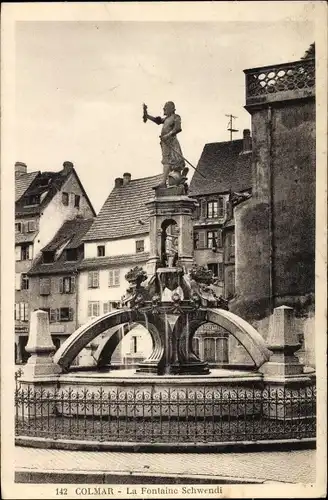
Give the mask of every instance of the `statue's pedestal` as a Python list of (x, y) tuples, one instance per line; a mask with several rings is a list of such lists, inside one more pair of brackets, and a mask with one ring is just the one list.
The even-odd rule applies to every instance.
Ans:
[(155, 197), (146, 204), (148, 206), (150, 215), (150, 257), (147, 263), (147, 272), (150, 276), (155, 273), (158, 266), (166, 267), (168, 260), (165, 249), (169, 228), (174, 228), (174, 232), (177, 237), (177, 257), (178, 265), (182, 267), (186, 273), (193, 266), (193, 229), (192, 216), (197, 205), (197, 201), (187, 196), (184, 192), (184, 186), (174, 186), (170, 187), (159, 187), (155, 189)]

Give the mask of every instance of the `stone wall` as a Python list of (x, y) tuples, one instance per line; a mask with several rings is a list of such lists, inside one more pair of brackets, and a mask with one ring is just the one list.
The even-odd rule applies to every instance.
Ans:
[(271, 106), (265, 105), (249, 110), (252, 114), (253, 144), (253, 197), (235, 208), (236, 245), (236, 296), (229, 309), (249, 321), (266, 337), (268, 320), (274, 308), (283, 304), (293, 307), (298, 321), (299, 334), (305, 338), (305, 358), (310, 364), (314, 363), (313, 323), (315, 274), (315, 105), (314, 98), (275, 103)]

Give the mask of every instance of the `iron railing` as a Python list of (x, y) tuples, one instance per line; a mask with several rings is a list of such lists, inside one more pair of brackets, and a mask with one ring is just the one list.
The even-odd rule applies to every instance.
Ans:
[(106, 387), (91, 392), (88, 388), (48, 389), (22, 388), (18, 385), (15, 392), (15, 431), (17, 437), (36, 437), (55, 440), (62, 439), (108, 442), (163, 443), (199, 443), (254, 442), (272, 440), (299, 440), (315, 437), (316, 431), (315, 409), (316, 405), (316, 391), (314, 385), (298, 389), (289, 389), (248, 387), (244, 389), (221, 388), (215, 389), (207, 387), (191, 389), (162, 389), (157, 393), (139, 389), (129, 390), (124, 388), (113, 390)]

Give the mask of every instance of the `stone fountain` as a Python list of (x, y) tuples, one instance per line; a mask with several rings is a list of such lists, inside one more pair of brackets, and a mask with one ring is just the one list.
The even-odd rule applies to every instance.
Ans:
[[(57, 415), (78, 415), (81, 402), (85, 399), (83, 415), (100, 416), (116, 414), (116, 418), (158, 418), (162, 421), (165, 404), (170, 418), (208, 416), (213, 419), (226, 416), (245, 417), (261, 411), (260, 395), (254, 396), (256, 389), (261, 393), (265, 384), (270, 388), (273, 383), (283, 388), (288, 384), (310, 384), (312, 378), (303, 372), (303, 367), (294, 355), (292, 362), (283, 353), (297, 350), (298, 346), (290, 336), (289, 322), (284, 319), (293, 312), (286, 309), (273, 312), (277, 321), (272, 349), (280, 353), (269, 364), (270, 354), (261, 335), (247, 322), (229, 311), (225, 300), (215, 295), (212, 273), (205, 268), (195, 266), (193, 260), (193, 215), (197, 202), (187, 195), (186, 168), (180, 160), (177, 167), (172, 167), (167, 177), (168, 168), (164, 163), (164, 182), (154, 188), (154, 197), (149, 200), (150, 256), (145, 269), (136, 266), (127, 273), (126, 278), (130, 285), (123, 300), (122, 308), (103, 315), (82, 326), (69, 337), (52, 357), (54, 349), (50, 336), (47, 312), (34, 311), (27, 349), (32, 355), (25, 368), (20, 383), (23, 387), (33, 385), (34, 389), (42, 388), (50, 394), (60, 389), (68, 393), (69, 403), (57, 402), (53, 399)], [(253, 361), (253, 370), (212, 369), (193, 351), (193, 337), (198, 328), (205, 323), (213, 323), (228, 331), (245, 349)], [(122, 338), (122, 327), (125, 334), (138, 324), (144, 326), (150, 333), (153, 345), (151, 354), (134, 369), (115, 370), (111, 368), (111, 357)], [(104, 333), (94, 354), (95, 366), (80, 371), (71, 364), (84, 348)], [(86, 389), (101, 397), (101, 403), (95, 404), (93, 399), (86, 401)], [(163, 163), (167, 157), (167, 144), (163, 149)], [(116, 407), (109, 403), (116, 397)], [(280, 418), (278, 409), (273, 418)], [(150, 118), (145, 109), (144, 119)], [(268, 419), (274, 413), (270, 409)], [(238, 403), (231, 404), (235, 397)], [(200, 397), (202, 405), (197, 404)]]

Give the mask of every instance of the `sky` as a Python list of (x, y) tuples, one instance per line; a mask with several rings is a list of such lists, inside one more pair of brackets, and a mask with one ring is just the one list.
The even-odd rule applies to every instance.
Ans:
[(16, 161), (26, 162), (29, 171), (60, 170), (64, 161), (72, 161), (97, 213), (113, 187), (115, 178), (129, 171), (133, 178), (155, 175), (161, 172), (161, 153), (159, 143), (160, 127), (151, 122), (142, 123), (142, 104), (147, 103), (149, 113), (156, 116), (162, 114), (164, 102), (171, 100), (175, 102), (177, 113), (182, 117), (182, 131), (179, 138), (184, 156), (196, 167), (205, 143), (229, 140), (227, 113), (237, 116), (234, 126), (240, 131), (233, 138), (241, 138), (243, 128), (251, 128), (251, 117), (245, 109), (245, 82), (244, 69), (299, 60), (314, 40), (313, 26), (310, 22), (286, 20), (282, 22), (157, 22), (21, 21), (16, 23), (16, 42), (15, 135)]

